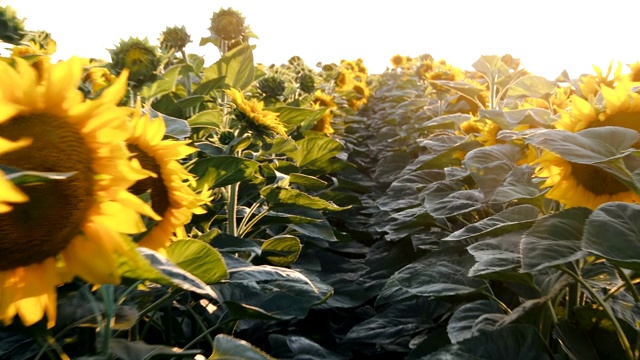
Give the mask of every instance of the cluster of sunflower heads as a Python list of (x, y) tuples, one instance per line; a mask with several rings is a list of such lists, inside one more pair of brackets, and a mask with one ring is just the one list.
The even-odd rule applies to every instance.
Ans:
[(251, 37), (256, 38), (256, 36), (245, 22), (244, 16), (239, 12), (231, 8), (225, 9), (221, 8), (218, 12), (214, 12), (211, 18), (211, 24), (209, 28), (211, 35), (201, 39), (200, 46), (205, 45), (207, 43), (213, 43), (223, 53), (231, 50), (248, 41)]
[(370, 90), (367, 84), (368, 71), (361, 58), (354, 61), (342, 60), (340, 64), (339, 71), (335, 82), (336, 86), (336, 91), (343, 93), (347, 100), (348, 106), (352, 109), (357, 111), (365, 104), (367, 103), (367, 100), (370, 95)]
[(0, 7), (0, 41), (15, 45), (19, 44), (26, 34), (24, 23), (24, 19), (18, 18), (17, 13), (14, 9), (9, 6)]
[(180, 52), (184, 50), (187, 45), (192, 42), (191, 38), (184, 26), (179, 27), (175, 26), (173, 27), (167, 27), (161, 34), (159, 40), (161, 48), (166, 52), (173, 50), (173, 52)]
[(142, 39), (131, 37), (127, 41), (121, 39), (119, 44), (113, 49), (108, 49), (111, 56), (112, 68), (116, 73), (120, 73), (125, 69), (129, 69), (130, 73), (128, 82), (132, 83), (134, 89), (140, 89), (144, 84), (155, 81), (158, 77), (158, 73), (161, 63), (161, 58), (157, 48), (149, 43), (148, 39)]

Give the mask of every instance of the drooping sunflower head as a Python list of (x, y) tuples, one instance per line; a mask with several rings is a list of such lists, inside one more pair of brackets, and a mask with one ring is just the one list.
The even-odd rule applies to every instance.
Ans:
[(132, 132), (127, 141), (127, 147), (145, 170), (153, 174), (147, 178), (139, 180), (128, 189), (131, 193), (137, 195), (148, 193), (151, 200), (151, 206), (161, 219), (139, 240), (138, 245), (162, 252), (184, 225), (188, 223), (194, 213), (198, 214), (205, 213), (200, 206), (209, 200), (207, 191), (201, 196), (195, 193), (190, 187), (195, 181), (193, 176), (182, 165), (179, 161), (197, 150), (189, 146), (187, 141), (163, 140), (166, 128), (164, 121), (160, 118), (151, 119), (148, 113), (144, 114), (138, 107), (131, 120)]
[(40, 80), (36, 71), (24, 59), (14, 58), (14, 67), (0, 61), (0, 105), (0, 137), (16, 143), (24, 138), (32, 139), (29, 145), (0, 155), (0, 164), (23, 170), (52, 173), (62, 173), (67, 175), (47, 182), (19, 185), (20, 190), (29, 198), (28, 202), (16, 204), (11, 212), (0, 214), (0, 283), (3, 287), (0, 297), (0, 320), (6, 324), (11, 323), (17, 314), (28, 327), (48, 314), (48, 325), (52, 326), (55, 320), (55, 286), (77, 275), (92, 283), (118, 283), (120, 279), (116, 256), (132, 256), (126, 235), (143, 231), (144, 227), (139, 213), (154, 217), (152, 210), (125, 190), (129, 185), (147, 174), (132, 161), (124, 143), (130, 131), (127, 120), (130, 109), (117, 107), (126, 90), (126, 71), (96, 100), (86, 100), (79, 88), (83, 69), (81, 62), (76, 58), (50, 65)]
[(15, 45), (19, 44), (20, 40), (24, 37), (26, 33), (24, 25), (24, 19), (18, 18), (17, 13), (11, 6), (0, 6), (0, 40), (7, 43)]
[(312, 73), (307, 72), (303, 72), (297, 77), (298, 85), (299, 89), (303, 92), (309, 94), (313, 93), (315, 91), (316, 87), (316, 82), (315, 78)]
[(221, 8), (218, 12), (215, 12), (211, 18), (211, 23), (209, 30), (213, 36), (221, 39), (225, 41), (241, 40), (249, 34), (250, 30), (245, 24), (245, 19), (241, 13), (231, 8), (225, 9)]
[(285, 81), (280, 77), (276, 75), (270, 75), (262, 78), (258, 81), (257, 87), (260, 92), (267, 98), (278, 99), (282, 97), (285, 91)]
[(179, 52), (183, 51), (187, 44), (188, 44), (192, 41), (189, 34), (184, 26), (178, 27), (177, 25), (172, 27), (167, 27), (161, 34), (159, 40), (161, 48), (169, 50), (169, 49), (173, 49), (175, 52)]
[[(640, 95), (633, 91), (633, 83), (621, 81), (613, 88), (602, 85), (600, 91), (600, 97), (603, 103), (597, 103), (593, 100), (589, 101), (575, 95), (571, 96), (571, 105), (570, 110), (561, 112), (561, 118), (553, 124), (559, 129), (575, 132), (588, 128), (607, 126), (615, 126), (624, 127), (640, 131)], [(637, 148), (640, 143), (632, 145)]]
[(111, 56), (112, 68), (118, 73), (127, 68), (129, 72), (129, 81), (133, 83), (135, 87), (142, 87), (145, 83), (155, 81), (158, 76), (158, 71), (161, 61), (157, 48), (149, 43), (148, 38), (142, 39), (131, 37), (126, 41), (121, 39), (119, 44), (113, 49), (108, 49)]
[(236, 118), (243, 127), (257, 135), (266, 135), (270, 137), (274, 135), (287, 136), (287, 130), (283, 123), (278, 118), (278, 114), (264, 109), (264, 103), (253, 99), (248, 100), (244, 97), (243, 93), (234, 88), (224, 91), (231, 98), (237, 109)]
[(550, 190), (544, 195), (551, 199), (556, 200), (567, 207), (586, 207), (593, 210), (602, 204), (611, 201), (638, 202), (640, 198), (636, 193), (623, 184), (613, 176), (597, 166), (590, 164), (584, 164), (571, 162), (552, 152), (543, 149), (541, 156), (533, 161), (531, 165), (537, 165), (534, 176), (547, 179), (541, 186)]

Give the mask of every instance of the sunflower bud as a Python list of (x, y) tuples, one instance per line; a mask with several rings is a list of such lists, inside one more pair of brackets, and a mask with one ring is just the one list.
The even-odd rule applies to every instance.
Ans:
[(300, 90), (304, 92), (309, 94), (314, 92), (315, 90), (315, 79), (313, 75), (305, 72), (305, 73), (300, 74), (298, 78), (298, 82)]
[(283, 95), (285, 90), (285, 84), (284, 80), (272, 75), (263, 78), (259, 80), (257, 86), (260, 92), (262, 92), (265, 96), (269, 98), (276, 99)]
[(229, 145), (235, 138), (235, 133), (231, 130), (226, 129), (228, 130), (225, 130), (221, 131), (218, 137), (218, 142), (223, 145)]
[(238, 12), (230, 8), (226, 9), (227, 10), (221, 8), (218, 12), (214, 13), (211, 19), (211, 25), (209, 29), (212, 35), (226, 41), (230, 41), (239, 39), (246, 35), (246, 31), (247, 29), (244, 22), (245, 18)]
[(0, 7), (0, 40), (11, 44), (15, 45), (19, 44), (20, 40), (24, 37), (25, 33), (24, 23), (24, 19), (19, 19), (15, 10), (9, 6)]
[(160, 65), (160, 58), (156, 47), (150, 45), (147, 39), (142, 40), (132, 37), (125, 41), (121, 39), (120, 44), (113, 49), (108, 50), (111, 55), (113, 69), (120, 72), (126, 68), (130, 70), (129, 81), (134, 82), (137, 87), (142, 87), (145, 83), (155, 81), (157, 77), (157, 70)]
[(162, 32), (159, 40), (160, 44), (163, 49), (172, 49), (176, 52), (180, 52), (183, 51), (187, 44), (191, 42), (191, 39), (184, 26), (180, 27), (175, 26), (173, 27), (167, 27), (165, 31)]

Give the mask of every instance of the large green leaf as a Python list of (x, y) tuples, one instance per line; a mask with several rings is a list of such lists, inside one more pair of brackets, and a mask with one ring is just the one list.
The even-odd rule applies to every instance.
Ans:
[(467, 295), (475, 292), (486, 285), (485, 281), (467, 276), (469, 270), (475, 262), (472, 256), (464, 249), (454, 247), (450, 247), (443, 250), (435, 251), (426, 255), (425, 257), (403, 268), (394, 274), (389, 280), (394, 282), (402, 288), (415, 295), (430, 297), (462, 295)]
[[(271, 333), (269, 336), (269, 342), (272, 349), (280, 354), (286, 351), (287, 354), (291, 354), (285, 358), (291, 358), (315, 360), (347, 360), (350, 358), (345, 355), (341, 355), (335, 352), (331, 351), (304, 337), (296, 335), (282, 335), (275, 333)], [(282, 354), (280, 358), (284, 358)]]
[(219, 110), (206, 110), (196, 114), (187, 120), (190, 127), (195, 127), (220, 128), (222, 123), (223, 113)]
[(520, 78), (509, 87), (507, 95), (510, 97), (533, 97), (537, 98), (548, 99), (551, 94), (556, 88), (556, 82), (547, 79), (541, 76), (529, 75)]
[(169, 93), (173, 91), (181, 69), (182, 65), (175, 65), (165, 71), (159, 79), (151, 84), (145, 85), (141, 91), (140, 90), (140, 95), (145, 98), (150, 100), (161, 96)]
[(447, 332), (452, 343), (457, 343), (468, 338), (475, 336), (483, 332), (492, 331), (498, 321), (504, 316), (504, 312), (501, 308), (495, 301), (487, 300), (479, 300), (464, 305), (457, 309), (450, 319), (447, 325)]
[(286, 126), (289, 131), (300, 125), (302, 130), (307, 130), (313, 127), (318, 120), (324, 115), (326, 110), (325, 108), (317, 109), (310, 109), (291, 106), (277, 106), (279, 107), (267, 108), (267, 110), (278, 113), (278, 119)]
[(288, 266), (295, 262), (301, 252), (302, 246), (299, 239), (297, 237), (289, 235), (279, 235), (266, 240), (261, 247), (262, 254), (261, 256), (265, 258), (272, 264), (279, 266)]
[(226, 280), (229, 276), (226, 266), (221, 254), (215, 249), (203, 241), (191, 239), (173, 241), (167, 248), (167, 256), (172, 262), (196, 276), (205, 283), (210, 284)]
[(289, 189), (269, 186), (262, 189), (261, 193), (266, 199), (271, 207), (276, 208), (279, 204), (290, 205), (294, 205), (315, 210), (328, 211), (346, 210), (349, 207), (340, 207), (330, 202), (295, 189)]
[(220, 59), (210, 66), (204, 69), (204, 80), (206, 81), (225, 76), (225, 84), (230, 87), (242, 90), (246, 89), (254, 80), (254, 71), (255, 69), (252, 48), (247, 42), (222, 55)]
[(344, 146), (339, 142), (337, 140), (326, 137), (309, 137), (296, 142), (298, 149), (287, 153), (297, 164), (300, 167), (310, 166), (319, 163), (326, 161), (344, 150)]
[[(469, 272), (469, 276), (486, 276), (492, 274), (514, 269), (520, 266), (520, 240), (522, 235), (522, 231), (516, 231), (478, 242), (467, 247), (467, 251), (475, 257), (476, 262)], [(501, 277), (498, 273), (493, 277)]]
[(255, 241), (238, 237), (223, 233), (219, 233), (209, 241), (209, 244), (217, 249), (222, 252), (231, 253), (247, 253), (254, 254), (259, 256), (261, 253), (261, 248)]
[(591, 213), (589, 209), (577, 207), (568, 209), (539, 219), (522, 238), (521, 250), (522, 256), (522, 271), (535, 272), (545, 268), (562, 264), (585, 257), (587, 253), (581, 249), (580, 239), (581, 240), (585, 223)]
[[(553, 122), (557, 121), (557, 119), (551, 112), (546, 109), (534, 108), (526, 108), (528, 109), (505, 110), (480, 110), (478, 118), (487, 119), (492, 121), (499, 125), (503, 130), (508, 130), (512, 129), (519, 125), (530, 125), (535, 128), (549, 128)], [(498, 138), (502, 138), (503, 131), (498, 134)], [(517, 132), (512, 135), (518, 134)], [(523, 133), (519, 133), (521, 136)]]
[(165, 124), (165, 134), (177, 138), (182, 139), (187, 137), (191, 134), (191, 130), (186, 120), (173, 117), (159, 112), (153, 109), (150, 109), (150, 114), (151, 118), (161, 117)]
[(478, 190), (474, 189), (475, 190), (463, 190), (455, 192), (445, 198), (433, 202), (425, 201), (424, 205), (426, 209), (432, 216), (441, 218), (454, 216), (463, 214), (480, 209), (484, 206), (482, 193)]
[(257, 161), (231, 156), (215, 156), (217, 157), (206, 158), (197, 160), (189, 170), (193, 174), (197, 176), (197, 182), (199, 188), (207, 184), (210, 188), (216, 188), (236, 183), (253, 177), (259, 165)]
[(516, 166), (516, 163), (520, 157), (520, 149), (516, 146), (512, 144), (496, 144), (496, 145), (479, 148), (473, 150), (466, 154), (463, 164), (468, 169), (476, 183), (481, 190), (486, 200), (491, 199), (497, 188), (501, 185)]
[(215, 337), (213, 347), (213, 354), (207, 359), (210, 360), (277, 360), (276, 359), (249, 343), (243, 340), (235, 338), (231, 336), (223, 334), (220, 334)]
[(487, 91), (483, 87), (477, 86), (468, 82), (458, 81), (429, 81), (429, 82), (451, 90), (477, 103), (480, 103), (477, 96)]
[(582, 242), (582, 249), (606, 258), (613, 263), (640, 272), (640, 205), (617, 202), (606, 203), (595, 209), (586, 222)]
[(551, 360), (545, 350), (547, 346), (535, 327), (529, 325), (511, 324), (490, 332), (485, 332), (471, 338), (466, 339), (456, 344), (449, 345), (423, 358), (426, 360), (433, 360), (456, 359), (465, 360), (470, 359), (477, 360), (481, 359), (492, 360)]
[(476, 239), (483, 236), (498, 235), (517, 230), (529, 228), (535, 222), (539, 216), (539, 211), (536, 207), (526, 204), (509, 208), (497, 214), (469, 225), (451, 234), (442, 240), (452, 241)]
[(530, 166), (520, 166), (514, 168), (500, 186), (496, 188), (490, 202), (496, 204), (505, 204), (514, 201), (519, 201), (523, 203), (529, 203), (535, 205), (540, 204), (543, 200), (543, 196), (547, 189), (541, 189), (539, 183), (541, 179), (533, 177), (534, 168)]

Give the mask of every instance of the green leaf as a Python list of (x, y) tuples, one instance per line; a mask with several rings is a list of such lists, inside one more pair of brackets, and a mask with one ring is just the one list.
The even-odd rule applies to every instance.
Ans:
[(475, 262), (472, 256), (463, 249), (452, 247), (430, 253), (421, 259), (399, 270), (388, 281), (397, 284), (401, 288), (408, 291), (412, 294), (421, 296), (432, 297), (462, 295), (468, 295), (477, 291), (486, 285), (485, 281), (470, 277), (466, 275), (471, 267)]
[(583, 258), (588, 254), (581, 249), (580, 241), (582, 237), (585, 223), (591, 213), (590, 209), (575, 207), (539, 219), (522, 238), (521, 250), (522, 256), (522, 271), (529, 272), (535, 272), (545, 268), (558, 265)]
[(490, 202), (494, 204), (505, 204), (514, 201), (518, 201), (522, 203), (528, 203), (535, 205), (542, 202), (544, 193), (548, 191), (547, 189), (541, 189), (538, 183), (541, 179), (533, 178), (534, 168), (530, 166), (520, 166), (513, 169), (501, 185), (495, 189)]
[(118, 258), (118, 268), (121, 272), (123, 277), (135, 279), (152, 281), (163, 285), (176, 286), (188, 291), (196, 292), (200, 294), (209, 296), (213, 298), (217, 298), (216, 294), (201, 280), (195, 276), (172, 263), (165, 257), (154, 251), (143, 247), (139, 247), (135, 249), (141, 256), (134, 258), (132, 256)]
[(526, 204), (509, 208), (497, 214), (469, 225), (451, 234), (442, 240), (452, 241), (477, 239), (485, 236), (498, 235), (514, 231), (528, 228), (532, 226), (539, 216), (539, 211), (536, 207)]
[(483, 196), (480, 190), (475, 189), (473, 190), (463, 190), (457, 191), (442, 199), (433, 202), (429, 201), (425, 201), (424, 205), (426, 209), (432, 216), (441, 218), (454, 216), (464, 214), (484, 207)]
[(193, 116), (187, 120), (189, 126), (194, 127), (219, 128), (221, 127), (223, 117), (223, 113), (219, 110), (208, 110), (197, 113)]
[(429, 83), (433, 83), (455, 92), (479, 104), (478, 96), (487, 90), (483, 88), (467, 82), (457, 81), (429, 81)]
[(111, 355), (123, 360), (148, 360), (164, 358), (178, 358), (189, 357), (191, 358), (202, 353), (202, 350), (183, 350), (179, 348), (171, 346), (148, 344), (142, 341), (129, 341), (125, 339), (114, 338), (109, 341), (109, 351)]
[(290, 205), (296, 205), (298, 206), (316, 210), (332, 211), (336, 211), (348, 209), (348, 207), (340, 207), (322, 199), (294, 189), (281, 188), (268, 186), (264, 188), (260, 191), (270, 205), (270, 207), (276, 208), (279, 204)]
[(316, 190), (321, 190), (325, 188), (328, 183), (315, 177), (298, 173), (289, 174), (289, 183), (299, 185), (309, 190), (318, 191)]
[[(504, 130), (512, 129), (519, 125), (530, 125), (535, 128), (549, 128), (553, 122), (558, 121), (548, 109), (530, 108), (527, 109), (507, 110), (479, 110), (479, 119), (488, 119), (496, 123)], [(498, 138), (502, 138), (503, 130), (498, 134)]]
[(225, 76), (225, 83), (227, 86), (241, 90), (244, 90), (254, 82), (254, 71), (255, 69), (252, 48), (247, 42), (222, 55), (218, 61), (207, 68), (204, 69), (204, 80), (206, 81)]
[(261, 247), (262, 257), (266, 258), (271, 264), (279, 266), (288, 266), (295, 262), (300, 254), (302, 247), (300, 241), (297, 237), (289, 235), (279, 235), (266, 240)]
[(458, 359), (465, 360), (470, 359), (477, 360), (481, 359), (502, 360), (550, 360), (545, 349), (547, 346), (536, 328), (530, 325), (520, 324), (512, 324), (500, 328), (490, 332), (485, 332), (471, 338), (466, 339), (456, 344), (449, 345), (424, 358), (426, 360), (433, 360)]
[(294, 160), (299, 167), (309, 166), (318, 163), (326, 161), (344, 150), (344, 146), (336, 140), (326, 137), (311, 137), (309, 138), (305, 138), (296, 142), (298, 149), (287, 153), (286, 154)]
[(243, 340), (239, 339), (224, 334), (220, 334), (215, 337), (213, 347), (213, 354), (207, 359), (210, 360), (277, 360), (270, 356), (258, 348)]
[(464, 304), (456, 310), (450, 319), (447, 325), (447, 332), (452, 343), (457, 343), (461, 341), (475, 336), (483, 332), (492, 331), (498, 321), (505, 316), (504, 312), (496, 302), (489, 300), (479, 300), (470, 303)]
[(183, 109), (187, 109), (198, 106), (207, 100), (207, 97), (202, 95), (192, 95), (187, 97), (181, 98), (176, 101), (176, 103), (179, 107)]
[(311, 109), (289, 106), (279, 106), (265, 109), (271, 111), (278, 113), (278, 119), (285, 125), (288, 130), (292, 130), (297, 126), (301, 126), (301, 130), (310, 130), (316, 123), (326, 113), (326, 108), (316, 109)]
[(520, 149), (516, 146), (512, 144), (496, 144), (496, 145), (479, 148), (473, 150), (466, 154), (463, 164), (468, 169), (479, 188), (481, 189), (485, 199), (491, 199), (497, 188), (501, 185), (516, 166), (516, 163), (520, 157)]
[(605, 258), (614, 264), (640, 272), (640, 205), (618, 202), (610, 202), (602, 205), (595, 209), (586, 222), (582, 242), (582, 249)]
[(244, 252), (253, 254), (257, 255), (261, 255), (261, 247), (253, 241), (248, 239), (238, 237), (223, 233), (218, 233), (214, 238), (209, 241), (210, 245), (213, 246), (222, 252), (229, 253), (233, 253)]
[(553, 334), (561, 341), (563, 350), (567, 352), (571, 359), (590, 360), (600, 360), (591, 340), (588, 335), (587, 330), (573, 324), (568, 320), (561, 320), (555, 327)]
[(167, 248), (167, 257), (174, 263), (183, 269), (188, 271), (204, 282), (208, 284), (216, 283), (227, 279), (229, 276), (226, 265), (220, 253), (215, 249), (200, 240), (185, 239), (172, 242)]
[(159, 112), (153, 109), (150, 109), (150, 114), (151, 118), (161, 117), (165, 124), (165, 134), (176, 138), (181, 139), (188, 137), (192, 133), (186, 120), (181, 119), (166, 115)]
[(217, 156), (212, 158), (198, 159), (189, 170), (190, 172), (198, 177), (197, 182), (199, 188), (207, 184), (210, 188), (217, 188), (233, 184), (241, 181), (250, 179), (254, 176), (259, 163), (255, 161), (233, 156)]
[(160, 78), (152, 84), (146, 85), (143, 88), (140, 92), (140, 95), (144, 98), (148, 99), (149, 101), (153, 99), (169, 93), (173, 91), (181, 69), (182, 65), (175, 65), (170, 68), (164, 72)]
[(217, 78), (210, 79), (202, 82), (193, 90), (193, 95), (208, 95), (215, 90), (223, 89), (225, 82), (226, 76), (223, 75)]
[(511, 85), (508, 90), (507, 96), (512, 97), (532, 97), (544, 99), (548, 99), (553, 91), (556, 89), (556, 82), (547, 79), (541, 76), (528, 75), (520, 78)]
[[(469, 276), (481, 276), (511, 270), (520, 266), (521, 259), (520, 254), (520, 240), (522, 235), (522, 231), (516, 231), (478, 242), (467, 247), (467, 251), (475, 257), (476, 262), (469, 272)], [(498, 273), (494, 276), (501, 276)]]

